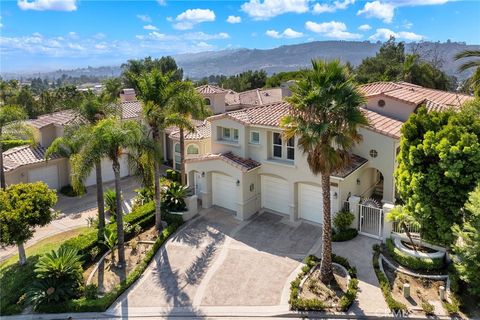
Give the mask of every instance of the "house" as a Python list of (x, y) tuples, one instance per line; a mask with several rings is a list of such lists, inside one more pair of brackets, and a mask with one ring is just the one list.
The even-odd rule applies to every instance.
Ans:
[[(309, 168), (306, 157), (298, 147), (297, 138), (284, 139), (279, 124), (281, 118), (290, 112), (291, 106), (286, 102), (272, 102), (243, 108), (215, 115), (207, 119), (211, 123), (210, 152), (196, 157), (190, 157), (185, 161), (189, 185), (195, 188), (204, 208), (219, 206), (232, 211), (238, 219), (244, 220), (263, 209), (287, 216), (292, 222), (301, 219), (322, 224), (322, 199), (321, 176), (314, 176)], [(422, 104), (433, 110), (456, 108), (473, 97), (466, 95), (429, 89), (407, 83), (379, 82), (361, 86), (368, 102), (361, 108), (370, 122), (369, 126), (358, 128), (364, 140), (352, 149), (352, 163), (346, 168), (332, 174), (330, 200), (333, 214), (342, 209), (347, 202), (351, 206), (361, 206), (360, 199), (371, 199), (368, 203), (379, 204), (373, 216), (370, 211), (357, 215), (355, 223), (363, 232), (381, 238), (383, 221), (381, 206), (395, 203), (394, 170), (396, 166), (396, 156), (399, 150), (400, 129), (409, 116)]]
[[(67, 158), (61, 157), (55, 154), (49, 161), (45, 160), (45, 153), (47, 149), (56, 138), (64, 135), (64, 131), (67, 126), (84, 121), (82, 118), (75, 110), (65, 110), (40, 116), (36, 119), (28, 120), (28, 124), (33, 127), (38, 131), (38, 145), (32, 146), (27, 145), (13, 148), (4, 152), (3, 155), (5, 176), (7, 185), (24, 182), (29, 182), (44, 181), (50, 188), (59, 189), (64, 186), (70, 184), (70, 173), (71, 169)], [(122, 114), (122, 119), (140, 119), (141, 104), (137, 101), (121, 102), (120, 106)], [(111, 163), (107, 158), (102, 161), (102, 175), (105, 182), (114, 180), (114, 176)], [(129, 176), (129, 168), (127, 162), (127, 158), (125, 156), (121, 158), (121, 177)], [(96, 185), (96, 179), (95, 172), (92, 172), (85, 181), (86, 186)]]

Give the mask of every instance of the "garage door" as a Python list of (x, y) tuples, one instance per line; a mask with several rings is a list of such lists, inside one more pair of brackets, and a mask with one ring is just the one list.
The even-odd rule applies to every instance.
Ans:
[[(299, 217), (306, 220), (319, 223), (323, 223), (323, 201), (322, 188), (318, 186), (315, 186), (307, 184), (299, 184), (298, 195), (298, 203)], [(330, 192), (331, 208), (332, 217), (338, 210), (337, 200), (332, 196), (339, 190), (336, 188), (331, 188)]]
[(272, 210), (276, 211), (280, 213), (289, 214), (289, 200), (290, 198), (288, 185), (286, 181), (284, 180), (267, 176), (261, 176), (261, 199), (263, 208)]
[(233, 211), (237, 211), (237, 205), (236, 203), (237, 199), (237, 195), (236, 184), (235, 179), (229, 176), (223, 174), (213, 173), (212, 176), (212, 192), (213, 204)]
[[(102, 160), (101, 168), (102, 166), (102, 174), (103, 182), (108, 182), (114, 180), (114, 175), (112, 167), (112, 162), (106, 158)], [(123, 177), (128, 176), (129, 173), (127, 156), (122, 156), (120, 159), (120, 176)], [(85, 186), (91, 186), (96, 184), (96, 172), (95, 167), (85, 181)]]
[(48, 188), (57, 189), (59, 188), (58, 175), (58, 170), (57, 165), (52, 165), (48, 166), (36, 169), (29, 170), (28, 175), (28, 181), (31, 182), (43, 181), (44, 182), (50, 187)]

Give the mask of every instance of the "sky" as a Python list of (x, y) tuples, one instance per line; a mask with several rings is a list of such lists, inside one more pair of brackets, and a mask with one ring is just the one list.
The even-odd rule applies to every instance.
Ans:
[(45, 0), (0, 0), (0, 72), (35, 72), (91, 66), (119, 65), (129, 59), (142, 58), (149, 55), (156, 57), (186, 53), (243, 48), (267, 49), (289, 44), (329, 40), (384, 41), (392, 35), (402, 41), (460, 41), (469, 44), (480, 44), (480, 0), (459, 1), (440, 0), (282, 0), (194, 1), (153, 0), (147, 1)]

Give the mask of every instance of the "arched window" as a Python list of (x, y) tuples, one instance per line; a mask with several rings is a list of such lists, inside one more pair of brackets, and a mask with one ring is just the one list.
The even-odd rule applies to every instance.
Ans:
[(210, 106), (211, 104), (211, 100), (209, 98), (205, 98), (204, 103), (205, 101), (205, 105)]
[(194, 144), (190, 144), (187, 148), (187, 154), (192, 154), (194, 155), (199, 154), (199, 150), (198, 146)]

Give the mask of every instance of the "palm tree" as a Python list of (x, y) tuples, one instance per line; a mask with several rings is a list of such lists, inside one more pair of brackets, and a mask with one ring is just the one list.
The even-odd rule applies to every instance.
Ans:
[(151, 136), (155, 146), (152, 156), (154, 164), (154, 181), (155, 217), (155, 225), (158, 232), (162, 231), (161, 214), (160, 177), (161, 157), (161, 150), (160, 146), (162, 145), (161, 132), (166, 126), (166, 118), (167, 114), (166, 110), (170, 100), (181, 91), (183, 84), (172, 79), (173, 73), (161, 73), (158, 69), (154, 69), (150, 72), (143, 72), (140, 77), (135, 78), (135, 85), (138, 89), (138, 95), (143, 104), (143, 117), (149, 127)]
[(191, 120), (192, 119), (202, 120), (212, 113), (205, 105), (203, 96), (198, 93), (190, 82), (186, 82), (182, 91), (181, 91), (171, 99), (169, 109), (169, 116), (167, 116), (166, 122), (170, 125), (175, 125), (179, 128), (180, 140), (181, 176), (181, 181), (182, 185), (186, 185), (185, 160), (185, 141), (184, 134), (186, 130), (192, 132), (196, 129)]
[(0, 189), (5, 189), (6, 185), (5, 178), (5, 174), (3, 164), (3, 141), (5, 140), (14, 138), (27, 139), (33, 144), (37, 141), (37, 137), (35, 129), (22, 121), (28, 117), (21, 107), (13, 105), (6, 105), (4, 106), (0, 106)]
[(321, 60), (312, 60), (313, 69), (306, 71), (303, 77), (292, 90), (292, 95), (288, 100), (292, 106), (291, 113), (282, 119), (281, 125), (284, 129), (284, 135), (286, 139), (298, 137), (298, 146), (307, 156), (307, 161), (313, 174), (321, 174), (321, 178), (323, 202), (323, 246), (321, 264), (321, 281), (328, 282), (333, 279), (332, 260), (330, 196), (330, 175), (337, 170), (341, 169), (350, 162), (350, 149), (363, 138), (357, 131), (358, 126), (368, 124), (367, 120), (359, 108), (366, 100), (354, 83), (352, 76), (345, 67), (337, 60), (329, 62)]
[(480, 50), (465, 50), (460, 52), (455, 55), (455, 60), (458, 60), (466, 58), (478, 58), (475, 60), (470, 60), (461, 64), (458, 68), (459, 72), (463, 72), (469, 69), (475, 69), (473, 74), (467, 81), (467, 85), (473, 89), (476, 96), (480, 96)]
[(115, 176), (116, 210), (116, 217), (118, 241), (119, 255), (118, 266), (122, 267), (125, 263), (124, 241), (123, 220), (121, 201), (120, 168), (120, 157), (125, 150), (137, 148), (142, 141), (144, 135), (144, 131), (142, 127), (138, 122), (132, 121), (122, 121), (114, 117), (110, 117), (99, 121), (92, 129), (90, 135), (90, 142), (82, 147), (80, 151), (71, 158), (72, 166), (73, 184), (76, 189), (83, 185), (82, 183), (99, 161), (105, 157), (112, 161), (112, 168)]

